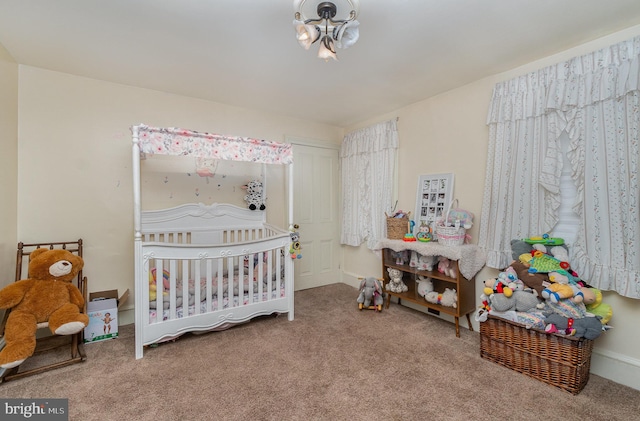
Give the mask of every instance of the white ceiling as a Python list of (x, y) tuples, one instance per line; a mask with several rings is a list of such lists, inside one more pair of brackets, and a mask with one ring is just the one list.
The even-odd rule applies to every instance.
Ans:
[(0, 42), (18, 63), (123, 84), (142, 87), (244, 107), (266, 110), (298, 118), (345, 127), (490, 75), (505, 71), (640, 23), (640, 0), (360, 0), (360, 39), (352, 48), (338, 51), (339, 61), (324, 62), (316, 57), (317, 45), (306, 51), (299, 46), (294, 36), (292, 0), (0, 0)]

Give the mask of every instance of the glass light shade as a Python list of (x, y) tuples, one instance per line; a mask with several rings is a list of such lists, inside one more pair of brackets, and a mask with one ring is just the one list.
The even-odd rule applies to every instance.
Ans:
[(306, 25), (301, 21), (294, 21), (296, 32), (296, 36), (298, 41), (301, 46), (308, 50), (313, 42), (317, 41), (320, 36), (319, 28), (313, 25)]
[(329, 35), (325, 35), (322, 40), (319, 50), (318, 54), (318, 58), (321, 58), (327, 60), (330, 58), (337, 60), (337, 58), (333, 44), (333, 40)]
[(336, 46), (339, 48), (345, 49), (355, 44), (359, 37), (359, 22), (356, 20), (352, 21), (349, 21), (343, 24), (338, 27), (334, 28), (333, 33), (334, 38), (336, 41)]

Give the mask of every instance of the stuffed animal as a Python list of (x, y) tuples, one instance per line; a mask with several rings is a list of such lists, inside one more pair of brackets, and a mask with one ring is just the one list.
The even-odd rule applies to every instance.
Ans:
[(81, 291), (71, 282), (82, 268), (84, 263), (82, 258), (66, 250), (41, 248), (30, 253), (29, 278), (15, 282), (0, 290), (0, 309), (12, 309), (7, 320), (4, 337), (6, 345), (0, 352), (0, 368), (15, 368), (34, 353), (36, 344), (36, 332), (38, 323), (47, 322), (52, 333), (60, 335), (69, 335), (77, 333), (84, 329), (89, 323), (88, 315), (79, 312), (84, 306), (84, 300)]
[(419, 275), (415, 282), (416, 282), (416, 291), (419, 296), (425, 297), (427, 293), (432, 292), (434, 289), (432, 279), (421, 275)]
[(445, 290), (442, 294), (435, 291), (428, 292), (425, 296), (425, 300), (430, 303), (442, 305), (443, 306), (457, 308), (457, 294), (455, 289), (445, 288)]
[(573, 302), (578, 303), (582, 302), (584, 299), (584, 294), (577, 285), (574, 279), (568, 272), (561, 270), (557, 271), (551, 272), (548, 275), (551, 284), (544, 288), (541, 295), (544, 299), (550, 300), (555, 303), (564, 298), (570, 298)]
[(457, 269), (454, 263), (449, 259), (443, 256), (438, 256), (437, 260), (438, 262), (437, 268), (438, 272), (442, 273), (447, 276), (453, 278), (457, 278)]
[(489, 296), (486, 304), (489, 310), (493, 310), (501, 312), (512, 311), (525, 312), (540, 308), (541, 302), (533, 290), (528, 289), (526, 290), (518, 290), (514, 291), (512, 296), (508, 297), (504, 294), (493, 294)]
[(407, 250), (397, 251), (391, 251), (392, 254), (395, 260), (396, 265), (405, 265), (408, 259), (409, 253)]
[(292, 259), (301, 259), (302, 257), (301, 251), (300, 236), (299, 231), (296, 230), (300, 227), (295, 223), (290, 230), (290, 235), (291, 241), (290, 248), (289, 252)]
[(507, 298), (512, 296), (513, 292), (513, 289), (511, 289), (505, 279), (498, 276), (497, 278), (490, 278), (484, 281), (483, 296), (489, 297), (494, 294), (504, 294)]
[(247, 203), (249, 209), (254, 210), (258, 209), (263, 211), (266, 207), (264, 203), (263, 190), (263, 183), (259, 180), (254, 180), (241, 187), (247, 191), (247, 195), (244, 196), (244, 199)]
[(428, 256), (420, 254), (414, 251), (411, 252), (410, 266), (415, 268), (419, 270), (432, 271), (437, 261), (437, 256)]
[[(549, 284), (549, 279), (547, 273), (533, 273), (528, 271), (529, 267), (521, 261), (513, 261), (510, 267), (514, 270), (520, 280), (523, 282), (524, 286), (533, 289), (540, 295), (545, 287)], [(531, 257), (531, 254), (526, 254), (522, 255)]]
[(359, 288), (359, 294), (357, 301), (359, 304), (359, 309), (362, 310), (363, 308), (374, 309), (377, 311), (381, 311), (384, 300), (384, 294), (381, 281), (372, 277), (368, 277), (361, 280)]
[(603, 296), (601, 290), (594, 288), (585, 288), (593, 293), (594, 300), (589, 299), (584, 290), (585, 294), (585, 298), (584, 302), (586, 306), (586, 310), (590, 313), (600, 318), (602, 324), (605, 325), (611, 320), (612, 316), (612, 307), (608, 304), (602, 302)]
[(387, 270), (390, 280), (386, 287), (388, 291), (396, 293), (400, 293), (408, 291), (408, 287), (403, 281), (403, 272), (399, 270), (394, 268), (388, 267)]
[(565, 317), (558, 314), (550, 314), (545, 320), (546, 325), (545, 330), (548, 333), (559, 333), (592, 340), (600, 336), (603, 330), (603, 326), (599, 318), (595, 317), (587, 317), (574, 319)]

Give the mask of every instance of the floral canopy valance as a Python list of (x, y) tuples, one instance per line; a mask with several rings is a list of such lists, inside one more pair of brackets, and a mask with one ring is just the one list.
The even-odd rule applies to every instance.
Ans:
[(270, 141), (250, 138), (229, 136), (199, 132), (176, 128), (156, 128), (143, 125), (133, 126), (132, 131), (138, 133), (138, 141), (141, 154), (148, 154), (177, 155), (196, 157), (274, 164), (291, 164), (293, 160), (292, 145)]

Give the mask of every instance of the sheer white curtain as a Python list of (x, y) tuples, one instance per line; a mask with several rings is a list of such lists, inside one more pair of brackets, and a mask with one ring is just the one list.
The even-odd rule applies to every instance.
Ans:
[(479, 240), (479, 245), (487, 250), (489, 267), (503, 268), (511, 261), (510, 240), (552, 231), (557, 222), (560, 199), (560, 177), (563, 161), (559, 138), (563, 132), (568, 133), (570, 141), (568, 153), (572, 179), (577, 189), (577, 200), (573, 207), (581, 221), (574, 245), (570, 250), (572, 267), (590, 284), (604, 290), (613, 290), (624, 296), (640, 299), (640, 184), (638, 178), (640, 151), (640, 36), (601, 50), (495, 85), (488, 120), (490, 139)]
[(397, 120), (394, 119), (349, 133), (344, 138), (340, 153), (340, 161), (342, 172), (342, 206), (343, 210), (341, 236), (341, 244), (353, 246), (360, 246), (366, 239), (367, 247), (372, 249), (380, 239), (385, 238), (386, 226), (385, 212), (391, 211), (392, 205), (396, 152), (398, 145)]

